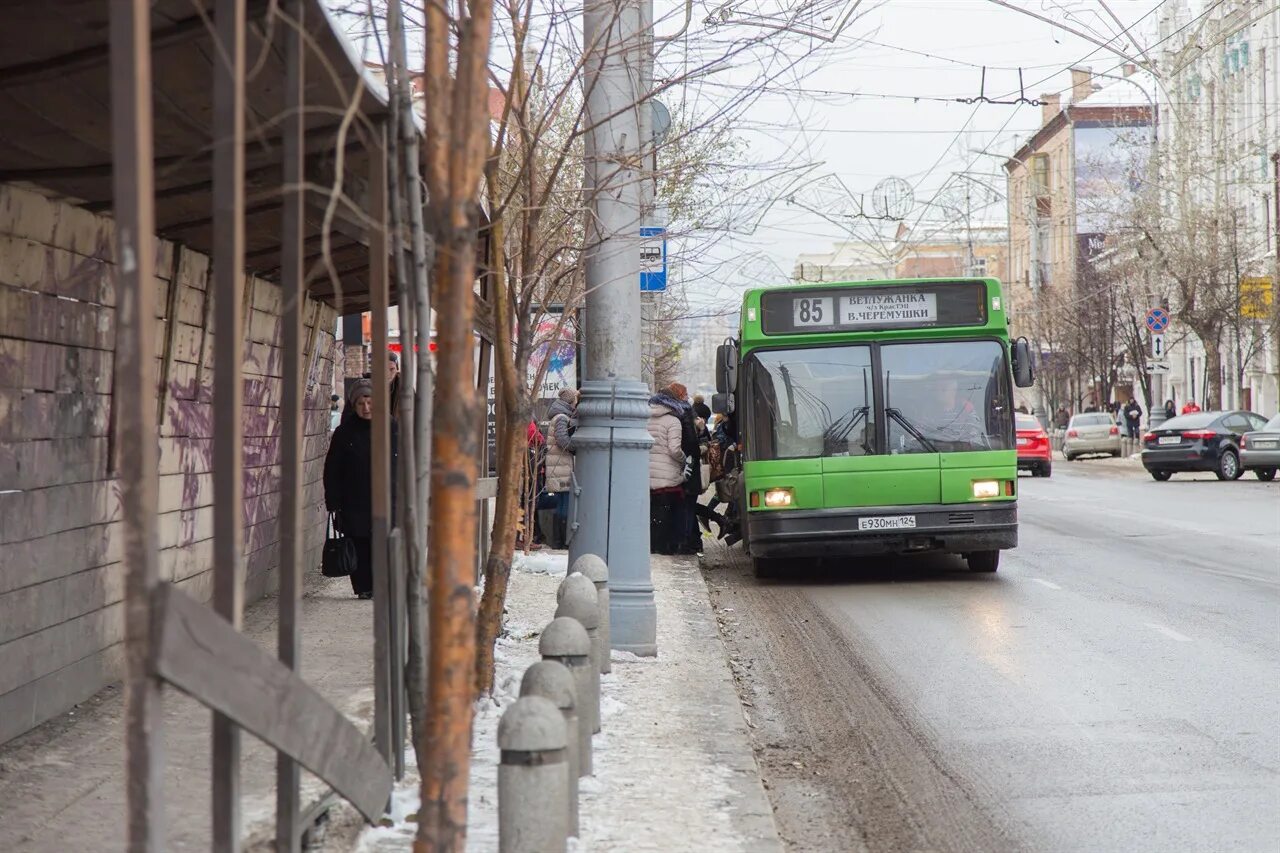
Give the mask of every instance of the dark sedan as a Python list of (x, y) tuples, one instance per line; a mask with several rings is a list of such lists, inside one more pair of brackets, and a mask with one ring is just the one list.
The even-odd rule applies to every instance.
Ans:
[(1264, 428), (1267, 420), (1256, 414), (1244, 411), (1217, 411), (1192, 413), (1173, 418), (1143, 436), (1142, 464), (1156, 481), (1166, 481), (1176, 472), (1209, 471), (1222, 480), (1236, 480), (1243, 472), (1240, 456), (1241, 437), (1246, 433)]

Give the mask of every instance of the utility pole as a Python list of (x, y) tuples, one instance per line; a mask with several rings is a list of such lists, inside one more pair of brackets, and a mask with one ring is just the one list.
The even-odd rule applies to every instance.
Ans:
[[(654, 199), (653, 138), (652, 104), (648, 97), (652, 90), (653, 48), (652, 27), (653, 9), (652, 0), (639, 0), (639, 40), (640, 44), (639, 75), (636, 97), (641, 169), (639, 190), (640, 224), (646, 226), (653, 224)], [(657, 361), (656, 327), (659, 293), (641, 293), (642, 372), (640, 377), (647, 387), (655, 389)]]
[(641, 303), (639, 290), (641, 199), (637, 162), (643, 146), (638, 110), (649, 108), (638, 96), (633, 70), (639, 67), (643, 50), (640, 7), (636, 0), (587, 0), (583, 13), (588, 169), (593, 211), (586, 263), (587, 354), (575, 441), (576, 451), (574, 513), (579, 526), (570, 545), (570, 565), (585, 553), (599, 555), (609, 566), (611, 637), (613, 648), (644, 656), (656, 656), (656, 611), (649, 565), (649, 526), (637, 521), (637, 513), (648, 507), (648, 389), (641, 380)]

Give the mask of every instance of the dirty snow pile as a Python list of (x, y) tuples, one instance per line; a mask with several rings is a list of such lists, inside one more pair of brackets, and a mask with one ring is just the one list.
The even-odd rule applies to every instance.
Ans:
[(539, 551), (527, 554), (518, 552), (513, 559), (512, 566), (514, 571), (523, 573), (548, 575), (563, 577), (568, 573), (568, 553), (562, 552)]

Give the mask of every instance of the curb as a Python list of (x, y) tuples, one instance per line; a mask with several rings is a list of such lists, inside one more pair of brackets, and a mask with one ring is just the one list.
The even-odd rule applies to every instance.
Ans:
[[(689, 699), (703, 717), (698, 728), (703, 748), (718, 765), (732, 773), (729, 783), (735, 795), (733, 825), (741, 832), (744, 851), (751, 853), (780, 853), (784, 852), (748, 733), (746, 717), (731, 673), (728, 654), (715, 617), (706, 583), (696, 562), (654, 557), (652, 567), (660, 613), (678, 609), (680, 619), (694, 636), (694, 647), (704, 651), (696, 657), (702, 669), (703, 689)], [(660, 633), (659, 642), (661, 656), (663, 638)]]

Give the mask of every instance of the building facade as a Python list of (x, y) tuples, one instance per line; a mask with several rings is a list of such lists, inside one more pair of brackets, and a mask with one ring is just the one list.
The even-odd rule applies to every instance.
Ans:
[[(1162, 206), (1169, 216), (1187, 209), (1211, 212), (1216, 221), (1227, 222), (1221, 241), (1231, 256), (1226, 265), (1229, 276), (1221, 285), (1240, 289), (1227, 297), (1228, 307), (1218, 341), (1205, 342), (1179, 319), (1180, 304), (1170, 304), (1175, 330), (1168, 358), (1167, 397), (1203, 400), (1213, 362), (1218, 362), (1221, 407), (1250, 409), (1270, 416), (1280, 409), (1280, 350), (1277, 284), (1280, 280), (1280, 53), (1280, 6), (1258, 0), (1225, 0), (1219, 3), (1188, 0), (1172, 0), (1162, 9), (1159, 25), (1161, 52), (1157, 59), (1161, 82), (1159, 97)], [(1218, 349), (1218, 359), (1209, 359), (1208, 346)]]

